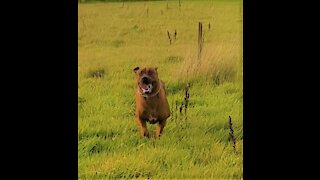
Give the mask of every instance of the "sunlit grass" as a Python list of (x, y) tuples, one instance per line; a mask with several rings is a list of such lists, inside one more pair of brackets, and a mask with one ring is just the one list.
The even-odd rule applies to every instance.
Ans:
[[(79, 109), (78, 144), (79, 179), (138, 178), (187, 178), (242, 179), (242, 127), (243, 121), (242, 110), (242, 1), (182, 1), (182, 6), (179, 12), (178, 1), (168, 1), (168, 7), (166, 1), (147, 2), (127, 2), (123, 8), (121, 3), (97, 3), (79, 4), (78, 23), (78, 83)], [(169, 119), (163, 135), (160, 140), (140, 138), (138, 128), (134, 120), (135, 105), (134, 96), (134, 74), (132, 69), (137, 66), (157, 66), (160, 78), (166, 83), (168, 92), (168, 101), (173, 113)], [(190, 94), (190, 106), (187, 113), (187, 121), (176, 109), (176, 103), (180, 104), (183, 100), (186, 83), (191, 83)], [(198, 22), (203, 22), (204, 38), (203, 55), (198, 59), (197, 39)], [(237, 144), (235, 153), (229, 140), (228, 115), (232, 117), (234, 131)], [(177, 38), (170, 46), (166, 31), (172, 33), (177, 30)], [(149, 130), (155, 130), (154, 126), (148, 125)], [(207, 28), (210, 22), (211, 28)]]

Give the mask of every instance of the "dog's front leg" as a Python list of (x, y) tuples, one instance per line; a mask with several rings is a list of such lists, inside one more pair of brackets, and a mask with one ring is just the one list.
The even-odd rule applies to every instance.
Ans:
[(149, 139), (150, 135), (147, 129), (146, 121), (143, 120), (139, 118), (136, 118), (136, 120), (140, 129), (141, 136), (144, 137), (148, 137)]
[(156, 136), (159, 137), (161, 136), (161, 132), (162, 133), (164, 128), (166, 124), (166, 120), (161, 120), (163, 121), (159, 121), (156, 131)]

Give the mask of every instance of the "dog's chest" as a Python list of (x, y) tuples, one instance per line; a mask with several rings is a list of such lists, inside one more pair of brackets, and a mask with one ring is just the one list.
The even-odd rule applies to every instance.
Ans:
[(154, 124), (158, 122), (158, 118), (154, 117), (150, 117), (148, 121), (150, 124)]
[(151, 124), (154, 124), (158, 122), (159, 120), (159, 119), (157, 111), (144, 111), (143, 115), (143, 119)]

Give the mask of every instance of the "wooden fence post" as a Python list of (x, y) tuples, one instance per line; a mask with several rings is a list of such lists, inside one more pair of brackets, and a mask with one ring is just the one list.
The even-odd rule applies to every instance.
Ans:
[(199, 22), (198, 29), (198, 56), (199, 60), (201, 58), (201, 54), (203, 45), (203, 39), (202, 28), (202, 24), (203, 23)]

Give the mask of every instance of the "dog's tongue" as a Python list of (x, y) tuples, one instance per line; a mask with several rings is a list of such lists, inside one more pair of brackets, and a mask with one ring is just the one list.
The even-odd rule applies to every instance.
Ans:
[(149, 89), (149, 85), (145, 84), (144, 85), (143, 83), (142, 88), (146, 90)]
[(144, 84), (141, 86), (142, 92), (148, 94), (146, 93), (151, 93), (152, 89), (152, 85), (150, 84)]

